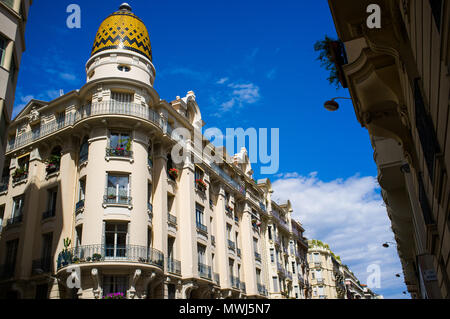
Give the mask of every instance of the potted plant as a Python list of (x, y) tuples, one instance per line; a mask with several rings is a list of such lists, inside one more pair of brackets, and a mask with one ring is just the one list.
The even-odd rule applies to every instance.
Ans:
[(111, 293), (105, 296), (103, 296), (103, 299), (126, 299), (123, 293)]
[(50, 158), (46, 161), (47, 165), (46, 170), (48, 174), (52, 173), (58, 170), (59, 170), (60, 163), (61, 157), (62, 156), (54, 154), (50, 156)]
[(206, 182), (202, 179), (196, 179), (196, 183), (197, 187), (202, 191), (205, 191), (207, 187), (207, 186)]
[(92, 261), (95, 262), (101, 261), (102, 257), (102, 255), (97, 253), (94, 253), (92, 256)]
[(13, 176), (13, 181), (16, 181), (20, 179), (25, 176), (26, 176), (27, 173), (24, 168), (18, 168), (14, 171)]
[(173, 179), (176, 180), (174, 179), (178, 178), (178, 169), (174, 168), (170, 168), (168, 172), (169, 176)]
[(232, 214), (233, 210), (233, 208), (231, 206), (227, 205), (226, 204), (225, 209), (228, 214)]
[(325, 35), (325, 40), (317, 41), (314, 46), (315, 51), (321, 52), (320, 53), (318, 58), (321, 62), (321, 66), (330, 71), (330, 75), (328, 78), (329, 83), (335, 85), (338, 89), (340, 85), (341, 87), (347, 87), (346, 81), (343, 75), (342, 69), (342, 65), (346, 64), (346, 59), (345, 50), (343, 45), (341, 41), (332, 39)]

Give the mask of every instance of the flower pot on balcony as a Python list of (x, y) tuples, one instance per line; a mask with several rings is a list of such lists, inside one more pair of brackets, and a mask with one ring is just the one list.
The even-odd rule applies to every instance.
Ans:
[(170, 177), (174, 180), (176, 180), (178, 177), (178, 173), (179, 175), (178, 169), (174, 168), (170, 168), (172, 169), (169, 169), (168, 173)]
[(204, 192), (207, 188), (207, 184), (201, 179), (197, 179), (196, 182), (197, 187), (199, 190)]

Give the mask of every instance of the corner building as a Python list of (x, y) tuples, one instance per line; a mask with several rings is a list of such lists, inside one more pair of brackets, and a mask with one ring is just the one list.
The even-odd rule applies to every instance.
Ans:
[[(97, 33), (90, 58), (86, 65), (87, 80), (83, 88), (68, 93), (50, 102), (32, 100), (10, 125), (0, 200), (0, 298), (102, 298), (111, 293), (121, 292), (128, 298), (269, 298), (268, 226), (271, 220), (269, 183), (255, 183), (245, 148), (232, 157), (225, 152), (219, 164), (204, 154), (218, 151), (207, 141), (202, 141), (203, 152), (193, 147), (192, 157), (187, 156), (182, 163), (175, 163), (170, 154), (177, 141), (193, 146), (194, 142), (171, 133), (177, 128), (186, 128), (192, 136), (204, 126), (194, 92), (170, 102), (161, 99), (153, 87), (155, 76), (150, 41), (146, 27), (126, 3), (103, 21)], [(72, 269), (79, 269), (81, 287), (73, 289), (67, 283)], [(305, 242), (300, 224), (289, 220), (299, 226), (288, 234), (293, 242)], [(284, 214), (291, 214), (291, 208), (280, 206)], [(302, 297), (291, 292), (291, 297)]]

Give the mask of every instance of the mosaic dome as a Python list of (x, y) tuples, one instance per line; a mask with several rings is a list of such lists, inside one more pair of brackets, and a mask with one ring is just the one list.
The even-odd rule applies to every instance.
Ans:
[(151, 45), (147, 29), (143, 22), (133, 13), (131, 7), (125, 3), (119, 7), (119, 10), (110, 15), (103, 21), (98, 30), (92, 50), (91, 56), (106, 50), (119, 49), (129, 50), (140, 54), (146, 57), (152, 61)]

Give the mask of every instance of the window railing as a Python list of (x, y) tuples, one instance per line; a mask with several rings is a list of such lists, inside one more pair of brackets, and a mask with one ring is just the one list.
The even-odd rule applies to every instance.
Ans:
[(96, 116), (107, 115), (123, 115), (136, 117), (151, 122), (163, 130), (165, 130), (162, 117), (149, 107), (134, 103), (119, 103), (111, 101), (107, 101), (105, 102), (94, 103), (79, 108), (76, 113), (67, 113), (65, 116), (64, 121), (58, 121), (54, 120), (48, 123), (42, 124), (41, 125), (40, 129), (34, 132), (30, 131), (17, 136), (8, 142), (7, 152), (9, 152), (23, 146), (40, 139), (61, 129), (69, 127), (87, 118)]
[(240, 279), (237, 277), (230, 275), (230, 281), (232, 288), (234, 288), (239, 289), (240, 287)]
[(201, 233), (206, 234), (208, 233), (207, 226), (204, 225), (199, 222), (196, 223), (197, 229), (197, 231)]
[(28, 172), (24, 172), (22, 173), (14, 176), (13, 174), (13, 183), (18, 183), (27, 179), (28, 177)]
[(235, 243), (233, 241), (229, 240), (228, 241), (228, 248), (234, 251), (235, 249)]
[(52, 163), (47, 165), (46, 170), (47, 175), (49, 175), (60, 171), (60, 163)]
[(210, 280), (212, 280), (212, 273), (211, 266), (206, 265), (201, 263), (198, 263), (198, 272), (200, 277), (203, 278)]
[(38, 259), (32, 261), (32, 273), (34, 274), (38, 274), (42, 272), (44, 273), (48, 273), (52, 272), (53, 258), (53, 256), (45, 256), (47, 257), (42, 257)]
[(214, 279), (215, 283), (219, 285), (220, 283), (220, 277), (219, 273), (214, 273)]
[(265, 285), (258, 283), (257, 286), (258, 292), (260, 295), (267, 296), (267, 290), (265, 286)]
[(167, 260), (167, 271), (174, 274), (181, 275), (181, 261), (169, 258)]
[(7, 220), (7, 226), (13, 225), (21, 223), (23, 219), (23, 215), (21, 213), (20, 215), (13, 217), (12, 217)]
[(44, 220), (50, 218), (55, 217), (56, 213), (55, 210), (49, 210), (45, 212), (42, 215), (42, 219)]
[(109, 204), (116, 204), (127, 205), (131, 205), (131, 202), (132, 198), (128, 196), (121, 195), (119, 196), (111, 194), (104, 196), (104, 204), (108, 205)]
[(79, 201), (78, 201), (75, 206), (75, 211), (78, 212), (85, 207), (85, 201), (84, 199)]
[(168, 214), (168, 222), (169, 224), (174, 225), (176, 226), (177, 224), (177, 217), (169, 213)]
[(61, 251), (58, 256), (57, 263), (57, 269), (73, 264), (100, 262), (132, 262), (155, 265), (163, 270), (164, 265), (164, 254), (159, 250), (143, 246), (129, 245), (114, 246), (104, 245), (87, 245), (85, 246), (77, 246), (77, 247)]
[(111, 157), (117, 157), (132, 158), (133, 156), (133, 152), (129, 150), (127, 150), (123, 148), (118, 148), (120, 147), (114, 148), (109, 147), (107, 148), (106, 149), (106, 156)]

